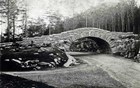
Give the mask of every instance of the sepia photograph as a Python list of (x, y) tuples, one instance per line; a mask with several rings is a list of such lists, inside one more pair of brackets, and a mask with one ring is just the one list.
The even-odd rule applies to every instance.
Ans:
[(140, 88), (140, 0), (0, 0), (0, 88)]

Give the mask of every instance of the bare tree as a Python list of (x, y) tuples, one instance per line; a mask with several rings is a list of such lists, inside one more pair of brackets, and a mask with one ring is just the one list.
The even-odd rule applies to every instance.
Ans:
[[(7, 19), (7, 27), (6, 31), (7, 35), (7, 39), (9, 42), (10, 36), (11, 28), (13, 28), (13, 32), (16, 32), (15, 31), (15, 20), (18, 10), (18, 8), (16, 4), (17, 1), (15, 0), (2, 0), (1, 3), (0, 7), (1, 9), (1, 14), (4, 14), (4, 17), (8, 18)], [(14, 37), (14, 33), (13, 34), (13, 39)]]

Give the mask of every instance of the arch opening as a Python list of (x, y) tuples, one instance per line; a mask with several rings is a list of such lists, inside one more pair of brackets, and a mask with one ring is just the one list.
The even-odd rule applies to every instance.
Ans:
[(78, 39), (72, 42), (70, 46), (70, 50), (76, 52), (92, 52), (101, 53), (108, 54), (112, 53), (111, 50), (110, 46), (107, 41), (104, 40), (100, 38), (94, 37), (85, 37)]

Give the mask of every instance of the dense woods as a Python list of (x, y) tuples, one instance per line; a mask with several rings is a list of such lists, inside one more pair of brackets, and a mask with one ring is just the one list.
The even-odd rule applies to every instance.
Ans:
[(97, 7), (98, 8), (93, 7), (89, 9), (81, 14), (75, 16), (75, 17), (65, 20), (64, 25), (64, 30), (69, 30), (84, 27), (95, 27), (111, 31), (123, 32), (127, 32), (140, 33), (140, 9), (137, 5), (135, 0), (124, 0), (115, 5), (106, 4), (104, 3)]
[[(70, 18), (65, 17), (61, 14), (58, 12), (47, 12), (46, 16), (44, 13), (44, 16), (46, 17), (42, 18), (41, 17), (34, 19), (32, 19), (28, 17), (28, 13), (26, 5), (22, 0), (16, 1), (18, 0), (2, 0), (0, 3), (0, 14), (2, 17), (7, 19), (6, 22), (3, 22), (3, 20), (0, 20), (0, 22), (4, 24), (6, 23), (7, 24), (7, 28), (4, 30), (6, 30), (7, 40), (9, 40), (9, 38), (13, 38), (14, 40), (15, 34), (15, 30), (19, 30), (19, 29), (23, 31), (23, 36), (26, 37), (30, 37), (37, 36), (54, 34), (59, 33), (65, 31), (72, 30), (77, 28), (88, 27), (93, 27), (100, 28), (106, 30), (120, 32), (132, 32), (136, 34), (140, 34), (140, 8), (136, 1), (137, 0), (121, 0), (120, 2), (112, 3), (101, 3), (100, 5), (93, 7), (91, 7), (87, 10), (81, 13), (77, 14), (73, 14), (74, 16)], [(70, 8), (74, 10), (76, 8)], [(47, 20), (48, 23), (44, 22)], [(16, 25), (19, 24), (21, 25)]]

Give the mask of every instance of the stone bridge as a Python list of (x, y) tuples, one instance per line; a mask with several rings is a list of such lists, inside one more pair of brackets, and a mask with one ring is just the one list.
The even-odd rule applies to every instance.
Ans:
[(119, 40), (121, 36), (124, 36), (133, 35), (133, 34), (129, 32), (130, 33), (116, 32), (112, 32), (105, 30), (97, 28), (79, 28), (77, 29), (63, 32), (59, 34), (55, 34), (47, 36), (44, 36), (44, 35), (40, 37), (26, 38), (25, 38), (23, 43), (30, 43), (30, 41), (34, 41), (35, 43), (36, 44), (41, 45), (39, 44), (48, 43), (52, 43), (62, 40), (66, 40), (71, 42), (71, 43), (77, 40), (77, 39), (86, 38), (90, 38), (94, 40), (99, 46), (105, 46), (101, 48), (109, 48), (110, 46), (111, 51), (114, 52), (116, 51), (114, 51), (114, 47), (116, 44), (116, 40)]

